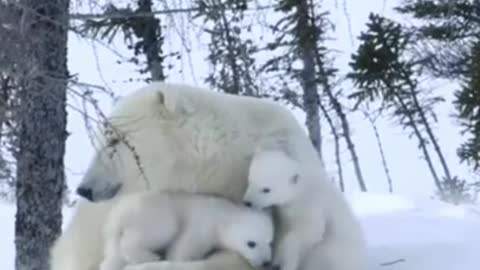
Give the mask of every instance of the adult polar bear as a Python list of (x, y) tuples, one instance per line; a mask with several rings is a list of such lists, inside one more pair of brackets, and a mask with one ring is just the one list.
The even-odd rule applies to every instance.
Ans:
[[(80, 201), (77, 210), (68, 227), (52, 248), (51, 257), (51, 270), (98, 270), (102, 257), (104, 245), (101, 235), (101, 230), (108, 212), (118, 195), (149, 189), (174, 190), (217, 195), (241, 202), (246, 188), (249, 163), (256, 147), (280, 141), (282, 145), (292, 150), (292, 156), (300, 162), (313, 163), (321, 170), (320, 160), (302, 128), (290, 112), (275, 103), (250, 97), (242, 97), (218, 93), (184, 85), (176, 84), (153, 83), (121, 99), (102, 128), (98, 149), (77, 191), (81, 195), (91, 201)], [(236, 254), (225, 252), (220, 252), (203, 261), (170, 263), (160, 262), (135, 267), (136, 270), (252, 270), (245, 260)]]

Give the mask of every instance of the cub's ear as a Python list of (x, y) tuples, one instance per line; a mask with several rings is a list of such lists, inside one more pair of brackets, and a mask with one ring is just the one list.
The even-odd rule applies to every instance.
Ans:
[(299, 178), (299, 174), (297, 174), (299, 173), (295, 174), (291, 177), (290, 181), (292, 184), (296, 184), (298, 183), (300, 179)]

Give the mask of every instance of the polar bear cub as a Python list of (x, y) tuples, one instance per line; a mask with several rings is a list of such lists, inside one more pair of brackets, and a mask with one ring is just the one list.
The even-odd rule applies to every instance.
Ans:
[(363, 236), (360, 226), (357, 222), (346, 201), (342, 198), (342, 194), (326, 179), (320, 164), (313, 162), (300, 163), (289, 156), (286, 151), (279, 149), (267, 149), (255, 153), (250, 164), (247, 190), (244, 196), (245, 205), (257, 208), (266, 208), (272, 206), (278, 219), (276, 236), (273, 254), (273, 268), (284, 270), (309, 270), (313, 269), (332, 270), (363, 270), (364, 260)]
[(265, 212), (245, 207), (219, 197), (179, 192), (149, 191), (125, 195), (112, 210), (104, 229), (104, 235), (106, 244), (104, 260), (101, 265), (99, 270), (118, 270), (128, 264), (136, 264), (157, 261), (161, 259), (157, 252), (164, 251), (167, 261), (185, 261), (200, 260), (209, 253), (217, 249), (222, 249), (234, 251), (240, 254), (254, 267), (265, 266), (271, 263), (271, 246), (273, 239), (273, 225), (271, 217)]

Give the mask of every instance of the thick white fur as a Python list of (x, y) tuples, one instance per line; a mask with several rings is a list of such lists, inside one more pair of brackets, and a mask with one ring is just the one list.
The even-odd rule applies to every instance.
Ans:
[[(275, 103), (254, 98), (229, 95), (183, 85), (154, 83), (125, 97), (117, 104), (109, 117), (109, 123), (116, 128), (114, 134), (100, 134), (97, 153), (93, 158), (80, 187), (93, 189), (95, 204), (81, 199), (70, 224), (53, 246), (51, 253), (51, 270), (98, 270), (103, 256), (104, 243), (101, 237), (101, 230), (110, 209), (116, 201), (116, 197), (124, 194), (141, 191), (150, 188), (154, 190), (177, 190), (195, 193), (216, 194), (240, 203), (246, 189), (249, 164), (255, 148), (260, 144), (276, 144), (277, 140), (295, 150), (292, 154), (299, 161), (311, 161), (318, 166), (321, 164), (304, 130), (289, 111)], [(242, 257), (232, 252), (224, 252), (194, 263), (160, 263), (156, 266), (151, 264), (145, 269), (172, 270), (212, 270), (216, 269), (245, 270), (252, 269)], [(123, 142), (114, 144), (119, 134), (127, 137), (128, 147)], [(122, 184), (120, 191), (114, 196), (114, 188)], [(136, 270), (142, 270), (140, 264)]]
[(136, 264), (159, 261), (158, 251), (164, 251), (166, 261), (186, 261), (199, 260), (215, 250), (228, 250), (237, 252), (249, 261), (251, 265), (258, 268), (265, 263), (270, 264), (271, 258), (271, 245), (273, 241), (273, 223), (270, 215), (265, 212), (245, 207), (219, 197), (181, 192), (167, 192), (152, 191), (131, 194), (124, 196), (120, 202), (113, 207), (106, 224), (104, 233), (106, 245), (105, 257), (101, 265), (100, 270), (118, 270), (129, 264)]
[(245, 200), (251, 203), (254, 208), (263, 208), (273, 206), (277, 217), (277, 229), (273, 263), (274, 267), (278, 267), (282, 270), (364, 270), (366, 266), (365, 245), (361, 228), (347, 203), (340, 192), (328, 182), (325, 173), (311, 162), (301, 163), (292, 159), (283, 149), (266, 149), (257, 151), (253, 158), (249, 172), (248, 185), (245, 196)]

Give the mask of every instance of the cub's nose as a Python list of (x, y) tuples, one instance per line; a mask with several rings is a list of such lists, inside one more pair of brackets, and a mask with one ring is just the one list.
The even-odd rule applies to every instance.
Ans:
[(269, 261), (265, 261), (262, 263), (262, 267), (264, 268), (268, 268), (270, 266), (270, 262)]
[(90, 201), (94, 200), (93, 199), (93, 192), (91, 188), (78, 187), (76, 190), (76, 193), (82, 197)]
[(248, 207), (252, 207), (252, 203), (248, 201), (244, 201), (244, 205)]

